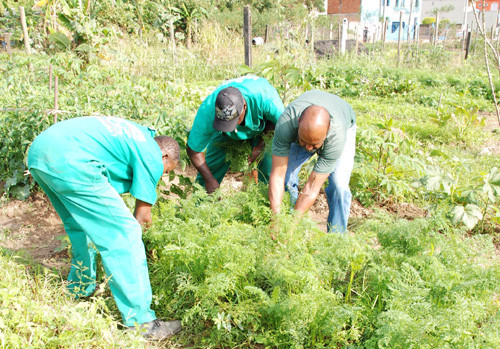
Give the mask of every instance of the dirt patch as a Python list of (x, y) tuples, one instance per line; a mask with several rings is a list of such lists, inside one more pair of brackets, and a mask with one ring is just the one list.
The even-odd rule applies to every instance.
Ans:
[(480, 113), (480, 116), (485, 117), (486, 124), (483, 128), (485, 132), (490, 133), (492, 137), (488, 139), (482, 147), (480, 153), (484, 155), (500, 155), (500, 128), (498, 120), (496, 113)]
[(11, 251), (24, 253), (35, 261), (49, 268), (53, 268), (62, 269), (67, 265), (69, 269), (69, 258), (67, 250), (57, 251), (60, 246), (64, 243), (56, 237), (65, 235), (62, 223), (47, 197), (43, 193), (37, 192), (25, 201), (15, 200), (10, 200), (0, 208), (0, 246)]
[(380, 206), (383, 209), (391, 213), (395, 214), (397, 218), (400, 218), (408, 220), (414, 220), (414, 219), (427, 217), (427, 211), (413, 204), (409, 203), (388, 202)]

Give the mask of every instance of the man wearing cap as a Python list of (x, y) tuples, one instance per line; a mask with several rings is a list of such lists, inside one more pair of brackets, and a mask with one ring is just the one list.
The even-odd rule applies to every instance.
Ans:
[[(272, 166), (269, 184), (269, 197), (271, 210), (277, 214), (280, 210), (281, 202), (285, 188), (290, 193), (291, 201), (295, 209), (301, 215), (307, 211), (315, 201), (324, 182), (328, 179), (326, 194), (329, 208), (328, 225), (328, 232), (346, 232), (351, 202), (351, 193), (349, 187), (349, 182), (354, 162), (356, 129), (355, 114), (352, 108), (347, 102), (332, 94), (317, 90), (313, 90), (304, 93), (289, 105), (281, 116), (277, 124), (273, 140), (272, 157)], [(298, 174), (303, 164), (314, 154), (318, 154), (318, 158), (313, 170), (300, 194), (298, 188)]]
[[(263, 150), (265, 145), (262, 139), (262, 134), (273, 130), (284, 108), (283, 104), (276, 90), (266, 79), (250, 75), (227, 81), (215, 89), (203, 102), (197, 112), (187, 143), (187, 153), (198, 172), (197, 182), (204, 186), (208, 193), (215, 191), (220, 185), (229, 167), (229, 163), (226, 160), (226, 152), (219, 144), (230, 139), (250, 142), (253, 148), (249, 161), (253, 162)], [(268, 182), (271, 167), (271, 154), (266, 154), (259, 165), (259, 180)], [(206, 150), (206, 154), (202, 153)]]

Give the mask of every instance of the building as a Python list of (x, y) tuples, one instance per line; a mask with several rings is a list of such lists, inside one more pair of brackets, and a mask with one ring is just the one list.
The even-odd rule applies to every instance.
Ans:
[[(354, 30), (359, 36), (362, 35), (369, 41), (374, 40), (380, 40), (383, 36), (383, 20), (385, 16), (386, 27), (385, 36), (387, 41), (396, 41), (399, 37), (399, 32), (400, 24), (402, 27), (402, 39), (407, 40), (409, 26), (411, 39), (415, 36), (416, 31), (421, 20), (421, 4), (422, 0), (327, 0), (327, 14), (349, 19), (350, 23), (349, 29)], [(410, 14), (410, 7), (412, 10)]]
[[(440, 12), (440, 19), (449, 19), (451, 24), (457, 24), (462, 25), (465, 23), (470, 27), (474, 21), (474, 26), (476, 25), (473, 12), (472, 11), (472, 6), (468, 6), (468, 0), (422, 0), (422, 18), (429, 17), (434, 17), (437, 10), (449, 7), (453, 8), (448, 11), (444, 11)], [(494, 26), (497, 22), (498, 11), (500, 7), (500, 0), (486, 0), (485, 13), (485, 24), (488, 29)], [(482, 5), (482, 0), (476, 0), (476, 9), (478, 12), (478, 16)]]

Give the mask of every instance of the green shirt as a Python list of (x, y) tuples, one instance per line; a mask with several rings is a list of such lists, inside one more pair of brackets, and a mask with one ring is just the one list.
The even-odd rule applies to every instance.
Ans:
[(80, 117), (58, 122), (40, 134), (31, 145), (28, 155), (28, 168), (34, 168), (52, 175), (62, 180), (84, 186), (101, 181), (105, 175), (112, 186), (119, 193), (128, 192), (137, 199), (152, 204), (156, 202), (156, 186), (163, 173), (162, 153), (157, 143), (154, 139), (155, 131), (131, 121), (113, 117)]
[[(203, 102), (199, 108), (189, 135), (187, 144), (193, 150), (197, 152), (203, 152), (210, 142), (212, 138), (222, 133), (228, 137), (235, 140), (245, 140), (253, 138), (261, 134), (265, 128), (267, 120), (275, 125), (279, 117), (283, 111), (284, 107), (277, 91), (266, 79), (255, 76), (249, 75), (226, 81), (215, 89)], [(244, 125), (238, 125), (235, 131), (231, 132), (222, 132), (218, 131), (213, 128), (213, 123), (215, 116), (215, 102), (220, 89), (232, 86), (239, 89), (243, 96), (247, 104), (247, 108), (245, 116)]]
[(352, 108), (348, 103), (337, 96), (329, 93), (317, 90), (314, 90), (305, 92), (301, 95), (288, 106), (280, 117), (275, 130), (275, 134), (273, 140), (273, 155), (284, 157), (288, 157), (290, 151), (291, 143), (299, 144), (298, 135), (298, 125), (299, 117), (306, 108), (312, 105), (318, 105), (327, 109), (331, 116), (330, 125), (326, 139), (322, 146), (318, 151), (318, 160), (313, 170), (318, 173), (331, 173), (335, 169), (335, 165), (343, 150), (346, 140), (346, 132), (349, 127), (355, 123), (355, 114)]

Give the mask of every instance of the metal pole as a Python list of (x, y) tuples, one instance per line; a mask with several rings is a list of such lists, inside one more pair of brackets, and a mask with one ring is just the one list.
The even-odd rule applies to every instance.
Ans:
[(348, 20), (345, 18), (343, 19), (342, 28), (341, 47), (341, 53), (344, 54), (346, 50), (347, 31), (348, 24)]

